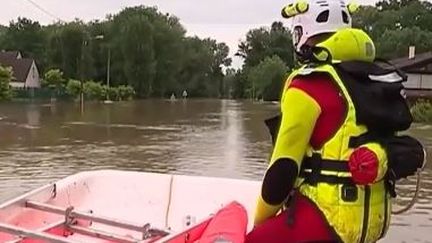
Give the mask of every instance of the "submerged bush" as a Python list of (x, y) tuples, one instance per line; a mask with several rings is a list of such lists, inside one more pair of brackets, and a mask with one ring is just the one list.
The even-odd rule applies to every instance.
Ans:
[(132, 99), (135, 94), (135, 90), (130, 86), (129, 86), (122, 85), (117, 87), (118, 92), (118, 96), (120, 100), (128, 100)]
[(0, 100), (9, 100), (12, 98), (13, 94), (10, 84), (13, 75), (12, 68), (7, 68), (0, 66)]
[(118, 88), (114, 87), (110, 87), (104, 86), (105, 92), (105, 94), (109, 94), (108, 95), (107, 99), (108, 98), (111, 100), (117, 101), (119, 96)]
[[(115, 101), (126, 100), (131, 100), (135, 95), (135, 91), (132, 86), (127, 85), (127, 86), (123, 85), (116, 87), (108, 87), (98, 82), (88, 81), (84, 83), (83, 87), (85, 98), (89, 100), (104, 100), (108, 98)], [(80, 81), (74, 80), (69, 80), (68, 85), (67, 83), (66, 90), (67, 94), (73, 97), (79, 97), (80, 92), (81, 88), (81, 84)]]
[(106, 95), (105, 91), (104, 86), (97, 82), (92, 81), (88, 81), (84, 83), (84, 93), (87, 99), (94, 100), (101, 100), (105, 99)]
[(428, 123), (432, 123), (432, 104), (430, 101), (420, 100), (419, 100), (412, 106), (411, 111), (415, 122)]
[(73, 97), (78, 97), (80, 93), (81, 85), (80, 81), (71, 79), (72, 80), (69, 80), (66, 86), (66, 90), (67, 94)]

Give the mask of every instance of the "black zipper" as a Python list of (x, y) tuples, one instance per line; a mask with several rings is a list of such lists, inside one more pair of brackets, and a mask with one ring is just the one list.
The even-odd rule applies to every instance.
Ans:
[(365, 186), (364, 205), (364, 213), (363, 222), (362, 233), (360, 241), (360, 243), (364, 243), (365, 242), (368, 230), (369, 213), (370, 209), (370, 196), (371, 192), (370, 190), (370, 186), (366, 185), (368, 186)]

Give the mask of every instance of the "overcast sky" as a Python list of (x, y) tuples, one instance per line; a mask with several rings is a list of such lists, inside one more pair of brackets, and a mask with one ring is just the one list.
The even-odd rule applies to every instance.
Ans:
[[(237, 49), (237, 44), (245, 35), (249, 29), (265, 25), (268, 26), (274, 21), (279, 20), (283, 20), (280, 16), (281, 7), (290, 2), (285, 0), (0, 0), (1, 5), (0, 10), (0, 24), (7, 25), (9, 21), (21, 16), (36, 20), (43, 24), (47, 24), (56, 20), (53, 17), (40, 10), (30, 3), (33, 1), (54, 15), (65, 21), (69, 21), (78, 18), (82, 19), (86, 21), (97, 19), (102, 19), (109, 13), (116, 13), (125, 7), (131, 6), (142, 5), (157, 6), (161, 12), (168, 12), (177, 16), (188, 31), (188, 35), (197, 35), (201, 37), (211, 37), (228, 44), (231, 50), (231, 56)], [(371, 4), (375, 0), (356, 0), (361, 4)], [(242, 61), (235, 59), (233, 64), (238, 67)]]

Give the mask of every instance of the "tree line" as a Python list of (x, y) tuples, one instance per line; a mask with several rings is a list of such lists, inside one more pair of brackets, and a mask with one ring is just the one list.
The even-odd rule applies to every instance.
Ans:
[(136, 95), (140, 98), (169, 96), (173, 93), (179, 94), (186, 89), (191, 96), (209, 96), (216, 97), (220, 95), (220, 88), (224, 75), (222, 71), (223, 67), (231, 64), (228, 45), (209, 38), (186, 37), (186, 31), (175, 16), (164, 14), (152, 7), (139, 6), (125, 9), (117, 14), (108, 16), (105, 20), (86, 23), (79, 20), (67, 23), (57, 23), (42, 27), (38, 22), (25, 18), (19, 18), (8, 26), (0, 29), (0, 49), (9, 50), (20, 50), (24, 56), (35, 59), (42, 73), (52, 70), (61, 70), (66, 79), (79, 80), (91, 80), (98, 83), (105, 83), (109, 58), (111, 61), (110, 79), (112, 86), (128, 85), (134, 88)]
[[(279, 22), (274, 22), (270, 28), (264, 27), (249, 31), (244, 41), (240, 43), (237, 55), (243, 57), (245, 61), (242, 69), (227, 73), (226, 79), (233, 83), (234, 97), (239, 98), (255, 98), (269, 100), (278, 100), (286, 77), (292, 69), (299, 66), (294, 58), (290, 31)], [(374, 41), (377, 49), (377, 57), (390, 59), (408, 56), (409, 46), (415, 46), (417, 53), (432, 51), (432, 3), (426, 1), (412, 0), (384, 0), (378, 2), (373, 6), (362, 6), (353, 16), (353, 27), (365, 30)]]
[[(0, 26), (0, 49), (9, 50), (20, 50), (24, 56), (34, 58), (43, 73), (53, 70), (60, 70), (65, 80), (89, 80), (102, 86), (106, 80), (108, 55), (111, 60), (111, 84), (115, 86), (132, 87), (137, 98), (158, 97), (168, 97), (173, 93), (180, 95), (185, 89), (191, 97), (251, 98), (269, 100), (275, 100), (279, 98), (283, 82), (291, 70), (297, 66), (292, 45), (290, 29), (281, 22), (275, 22), (268, 26), (250, 30), (238, 47), (235, 54), (245, 61), (240, 69), (232, 69), (228, 46), (210, 38), (187, 37), (185, 28), (181, 25), (178, 18), (172, 15), (161, 13), (157, 8), (141, 6), (127, 8), (103, 20), (86, 23), (79, 20), (67, 23), (57, 23), (45, 26), (26, 18), (18, 18), (6, 27)], [(354, 16), (353, 25), (368, 32), (376, 43), (378, 56), (389, 59), (406, 56), (410, 45), (415, 45), (418, 53), (432, 51), (432, 4), (426, 1), (412, 0), (383, 0), (372, 6), (362, 6)], [(70, 89), (79, 91), (79, 86)]]

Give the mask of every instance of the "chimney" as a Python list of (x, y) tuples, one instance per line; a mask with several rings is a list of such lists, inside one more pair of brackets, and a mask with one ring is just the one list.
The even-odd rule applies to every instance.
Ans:
[(415, 46), (410, 46), (409, 49), (409, 59), (411, 59), (415, 58)]

